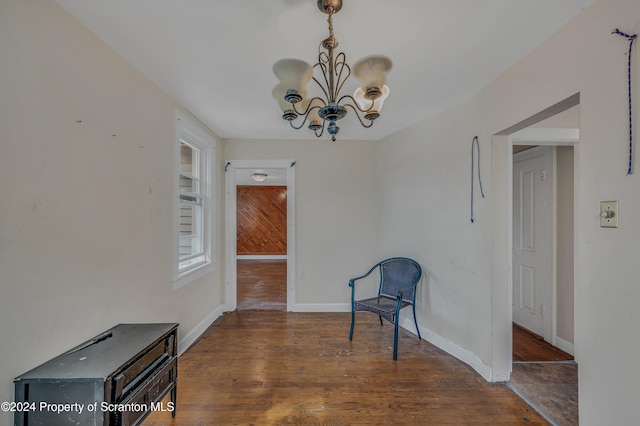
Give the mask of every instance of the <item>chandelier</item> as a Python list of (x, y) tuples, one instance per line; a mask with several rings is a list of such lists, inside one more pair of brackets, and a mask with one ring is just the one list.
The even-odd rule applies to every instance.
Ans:
[[(297, 59), (282, 59), (274, 64), (273, 70), (280, 83), (274, 87), (272, 94), (279, 103), (283, 113), (282, 118), (290, 123), (292, 128), (300, 129), (306, 125), (318, 137), (322, 136), (326, 128), (333, 142), (340, 129), (337, 122), (346, 116), (349, 108), (353, 111), (363, 127), (368, 128), (372, 126), (375, 119), (379, 117), (384, 101), (389, 94), (389, 89), (385, 84), (385, 76), (392, 66), (391, 60), (385, 56), (375, 55), (366, 57), (356, 62), (353, 67), (353, 72), (362, 84), (351, 94), (340, 95), (342, 90), (352, 71), (346, 60), (346, 55), (342, 52), (336, 54), (335, 49), (339, 45), (334, 35), (332, 16), (342, 9), (342, 0), (317, 0), (318, 9), (328, 15), (328, 24), (329, 36), (320, 43), (317, 63), (313, 67), (304, 61)], [(306, 86), (312, 78), (323, 95), (308, 97)]]

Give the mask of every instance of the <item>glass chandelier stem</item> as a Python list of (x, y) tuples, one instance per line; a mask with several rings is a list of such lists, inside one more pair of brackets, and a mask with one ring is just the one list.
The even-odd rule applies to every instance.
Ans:
[(332, 19), (333, 11), (330, 11), (327, 21), (328, 25), (329, 33), (329, 38), (325, 41), (324, 46), (327, 49), (329, 58), (329, 85), (328, 89), (329, 93), (329, 103), (335, 103), (336, 94), (335, 91), (335, 81), (334, 77), (335, 71), (335, 60), (334, 55), (335, 39)]

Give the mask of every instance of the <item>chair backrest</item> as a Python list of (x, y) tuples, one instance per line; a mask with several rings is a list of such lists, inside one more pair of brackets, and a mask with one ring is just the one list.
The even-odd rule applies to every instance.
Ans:
[(414, 260), (402, 257), (398, 257), (385, 260), (379, 262), (381, 279), (379, 291), (379, 295), (384, 295), (393, 298), (395, 298), (399, 290), (414, 286), (403, 293), (403, 300), (414, 303), (415, 299), (415, 286), (420, 280), (422, 273), (420, 265)]

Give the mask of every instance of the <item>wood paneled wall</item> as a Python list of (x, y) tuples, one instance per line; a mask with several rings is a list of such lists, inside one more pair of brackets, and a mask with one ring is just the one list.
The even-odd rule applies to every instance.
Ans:
[(237, 255), (286, 255), (287, 251), (287, 190), (285, 186), (237, 186)]

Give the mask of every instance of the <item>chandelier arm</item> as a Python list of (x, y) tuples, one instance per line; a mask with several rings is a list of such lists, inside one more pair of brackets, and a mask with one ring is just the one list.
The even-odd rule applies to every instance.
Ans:
[[(343, 51), (336, 56), (336, 60), (335, 65), (337, 72), (337, 67), (340, 66), (340, 70), (337, 76), (337, 82), (335, 90), (334, 98), (337, 98), (343, 87), (345, 83), (349, 78), (351, 74), (351, 70), (350, 66), (346, 62), (346, 56)], [(347, 73), (343, 79), (343, 74), (345, 68), (347, 69)]]
[(353, 105), (349, 104), (345, 104), (355, 109), (357, 108), (358, 111), (364, 113), (371, 112), (375, 104), (375, 100), (371, 100), (371, 105), (368, 109), (364, 109), (360, 108), (358, 102), (354, 99), (352, 95), (344, 95), (339, 99), (338, 104), (340, 104), (341, 103), (343, 99), (349, 99), (352, 103), (353, 101)]
[[(318, 79), (314, 76), (313, 79), (320, 88), (323, 91), (326, 98), (329, 99), (329, 94), (328, 94), (326, 89), (325, 88)], [(322, 100), (325, 105), (326, 105), (326, 103), (324, 99), (318, 98), (318, 99)]]
[[(332, 71), (330, 71), (331, 67), (329, 67), (329, 71), (327, 71), (327, 67), (326, 63), (330, 60), (329, 55), (325, 52), (321, 52), (318, 59), (318, 63), (313, 67), (319, 66), (326, 85), (324, 86), (317, 80), (315, 76), (313, 78), (316, 82), (322, 89), (324, 92), (328, 102), (331, 102), (331, 95), (330, 97), (331, 90), (331, 86), (330, 82), (328, 78), (328, 73)], [(327, 89), (325, 91), (325, 86)]]
[(292, 110), (299, 116), (306, 115), (306, 112), (304, 112), (298, 111), (298, 110), (295, 103), (291, 103), (292, 107)]
[(326, 123), (326, 122), (324, 119), (322, 123), (322, 128), (321, 128), (319, 133), (318, 134), (318, 130), (314, 130), (315, 136), (319, 138), (323, 135), (325, 129)]
[[(319, 110), (321, 107), (313, 105), (313, 101), (317, 99), (325, 105), (326, 105), (325, 100), (319, 97), (315, 97), (310, 100), (309, 104), (304, 112), (300, 112), (295, 108), (295, 104), (292, 104), (295, 112), (300, 117), (304, 117), (302, 123), (298, 126), (294, 125), (292, 120), (289, 121), (291, 127), (297, 130), (302, 128), (308, 120), (310, 112), (315, 109)], [(325, 122), (323, 119), (323, 131)], [(321, 132), (320, 136), (323, 133)]]
[(356, 106), (353, 105), (348, 103), (349, 104), (342, 105), (345, 107), (349, 107), (353, 110), (361, 125), (365, 128), (370, 128), (373, 124), (373, 120), (368, 120), (368, 124), (364, 122), (360, 114), (362, 110)]
[(306, 122), (307, 118), (306, 114), (301, 124), (299, 126), (295, 126), (293, 123), (294, 120), (289, 121), (290, 125), (293, 129), (298, 130), (302, 128)]
[(311, 110), (315, 108), (319, 109), (320, 107), (316, 106), (313, 106), (313, 101), (317, 99), (321, 102), (326, 106), (326, 102), (325, 100), (317, 96), (310, 99), (309, 103), (304, 111), (298, 111), (296, 107), (296, 104), (292, 104), (293, 110), (298, 116), (307, 116), (310, 111)]
[(307, 107), (306, 111), (304, 113), (300, 113), (299, 112), (298, 117), (304, 117), (302, 121), (299, 126), (294, 125), (292, 122), (296, 120), (290, 120), (289, 122), (291, 127), (297, 130), (301, 129), (305, 124), (307, 121), (309, 117), (309, 113), (312, 108), (311, 107)]
[(311, 98), (309, 102), (308, 110), (310, 110), (314, 108), (320, 109), (322, 107), (316, 106), (312, 106), (312, 104), (314, 100), (320, 100), (318, 101), (322, 102), (323, 106), (326, 106), (327, 104), (326, 100), (320, 97), (316, 96), (312, 98)]

